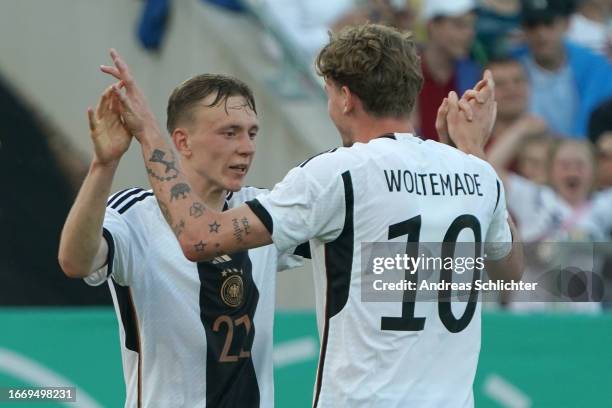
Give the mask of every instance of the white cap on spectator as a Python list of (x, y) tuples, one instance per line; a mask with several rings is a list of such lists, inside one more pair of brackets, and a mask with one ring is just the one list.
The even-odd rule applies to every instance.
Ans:
[(422, 14), (423, 20), (428, 21), (436, 17), (455, 17), (460, 16), (473, 10), (476, 8), (476, 0), (424, 0)]

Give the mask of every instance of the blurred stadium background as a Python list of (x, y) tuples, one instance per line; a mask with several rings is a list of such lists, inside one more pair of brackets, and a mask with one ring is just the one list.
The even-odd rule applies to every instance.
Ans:
[[(327, 0), (210, 0), (139, 1), (135, 0), (3, 0), (0, 4), (0, 170), (3, 187), (0, 212), (0, 386), (74, 385), (79, 388), (78, 403), (64, 406), (97, 407), (121, 407), (124, 393), (116, 319), (106, 287), (92, 288), (64, 277), (56, 261), (59, 231), (89, 163), (90, 148), (85, 111), (110, 82), (98, 70), (98, 65), (108, 63), (107, 49), (114, 46), (126, 58), (159, 119), (164, 118), (167, 97), (177, 84), (195, 74), (207, 72), (231, 73), (247, 82), (254, 90), (262, 124), (255, 163), (248, 178), (249, 184), (269, 188), (302, 159), (338, 144), (335, 128), (327, 116), (325, 95), (311, 65), (314, 52), (325, 42), (327, 30), (360, 20), (381, 21), (413, 29), (425, 45), (427, 29), (420, 16), (427, 0)], [(612, 319), (605, 302), (587, 314), (553, 310), (519, 314), (506, 311), (502, 304), (488, 303), (485, 308), (481, 357), (475, 388), (478, 407), (603, 407), (612, 405)], [(318, 352), (312, 277), (308, 265), (299, 270), (280, 273), (277, 288), (277, 314), (275, 338), (276, 394), (278, 407), (310, 407)], [(500, 49), (523, 39), (515, 0), (481, 0), (477, 14), (475, 39), (469, 47), (475, 63), (484, 64)], [(136, 142), (122, 161), (113, 189), (148, 185)], [(610, 131), (609, 120), (612, 115), (609, 104), (600, 116), (609, 121), (596, 136), (588, 135), (598, 153), (599, 165), (612, 158), (610, 145), (597, 144), (599, 135)], [(40, 403), (40, 407), (62, 406)], [(609, 28), (610, 13), (604, 18)]]

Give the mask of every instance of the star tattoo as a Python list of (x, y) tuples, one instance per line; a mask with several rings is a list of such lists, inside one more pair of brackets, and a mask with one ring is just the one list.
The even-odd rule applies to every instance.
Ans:
[(193, 246), (197, 252), (202, 252), (206, 246), (207, 244), (202, 241), (201, 241)]
[(210, 228), (209, 232), (211, 232), (218, 233), (219, 227), (220, 229), (220, 224), (219, 224), (215, 221), (211, 224), (209, 224), (209, 228)]

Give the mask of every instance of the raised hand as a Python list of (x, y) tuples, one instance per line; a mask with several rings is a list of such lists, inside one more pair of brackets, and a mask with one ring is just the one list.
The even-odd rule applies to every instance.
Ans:
[(484, 157), (483, 149), (491, 133), (496, 118), (497, 106), (494, 97), (494, 83), (491, 73), (487, 70), (484, 74), (483, 78), (473, 89), (466, 91), (460, 100), (455, 92), (449, 93), (440, 106), (436, 120), (436, 126), (441, 142), (449, 144), (453, 142), (460, 150)]
[(129, 131), (141, 144), (147, 129), (153, 129), (159, 134), (157, 122), (142, 92), (135, 82), (131, 74), (127, 65), (115, 50), (111, 48), (110, 53), (114, 66), (108, 66), (104, 65), (100, 66), (101, 71), (112, 76), (121, 81), (124, 85), (125, 93), (123, 93), (120, 86), (114, 86), (112, 90), (120, 102), (120, 112), (125, 126)]
[[(490, 72), (485, 71), (484, 78), (475, 85), (474, 88), (466, 91), (463, 96), (458, 102), (460, 110), (464, 113), (467, 120), (472, 122), (474, 119), (474, 113), (472, 107), (476, 102), (484, 104), (491, 94), (493, 83), (489, 83), (489, 80), (493, 81), (491, 76), (490, 78)], [(452, 144), (448, 128), (447, 117), (449, 110), (448, 98), (445, 97), (438, 110), (435, 125), (439, 137), (439, 141), (446, 144)]]
[(132, 138), (122, 122), (120, 114), (120, 104), (113, 90), (113, 86), (120, 88), (124, 85), (121, 82), (106, 89), (99, 100), (95, 110), (88, 108), (88, 115), (90, 134), (94, 147), (95, 160), (99, 163), (104, 165), (117, 163), (129, 147)]
[[(480, 131), (472, 134), (472, 141), (482, 148), (486, 145), (494, 126), (497, 113), (497, 103), (495, 100), (495, 84), (490, 70), (485, 70), (482, 80), (472, 89), (465, 92), (460, 101), (467, 101), (471, 109), (470, 121), (476, 122)], [(460, 104), (462, 111), (464, 105)]]

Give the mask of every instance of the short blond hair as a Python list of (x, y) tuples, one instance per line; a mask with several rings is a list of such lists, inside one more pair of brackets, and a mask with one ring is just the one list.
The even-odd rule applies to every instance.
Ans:
[(423, 83), (423, 78), (420, 61), (412, 34), (408, 32), (401, 32), (394, 28), (376, 24), (366, 24), (348, 27), (335, 34), (330, 34), (330, 41), (320, 52), (316, 59), (317, 74), (331, 80), (338, 86), (346, 86), (359, 97), (368, 113), (380, 117), (406, 117), (412, 112)]

